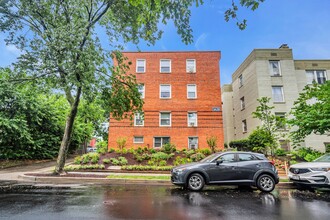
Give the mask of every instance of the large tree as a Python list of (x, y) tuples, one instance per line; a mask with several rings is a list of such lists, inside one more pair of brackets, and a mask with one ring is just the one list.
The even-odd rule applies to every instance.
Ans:
[[(46, 84), (63, 93), (70, 105), (71, 109), (67, 116), (65, 129), (55, 170), (57, 174), (62, 172), (65, 162), (65, 157), (71, 138), (74, 121), (77, 114), (79, 103), (82, 96), (87, 100), (93, 101), (96, 94), (102, 93), (107, 101), (106, 105), (114, 116), (119, 119), (127, 117), (137, 111), (141, 110), (143, 103), (137, 90), (135, 77), (127, 73), (128, 67), (124, 58), (117, 52), (106, 51), (102, 46), (99, 36), (104, 33), (108, 38), (108, 43), (111, 48), (120, 48), (120, 43), (132, 42), (137, 44), (141, 39), (151, 44), (161, 37), (162, 31), (157, 28), (160, 22), (166, 24), (168, 20), (172, 19), (183, 42), (192, 43), (192, 30), (189, 24), (191, 6), (201, 4), (203, 0), (68, 0), (1, 0), (0, 5), (0, 30), (7, 33), (7, 43), (16, 45), (23, 53), (16, 64), (17, 68), (25, 71), (28, 76), (24, 80), (43, 79), (41, 85)], [(240, 5), (254, 10), (262, 0), (240, 0)], [(235, 19), (237, 8), (233, 0), (233, 10), (227, 15)], [(116, 66), (112, 65), (111, 58), (115, 58), (118, 62)]]
[(318, 134), (325, 134), (330, 135), (330, 81), (326, 81), (326, 84), (320, 84), (314, 83), (313, 85), (309, 85), (305, 87), (302, 93), (300, 93), (299, 98), (295, 102), (293, 107), (291, 113), (294, 117), (288, 122), (292, 125), (297, 129), (291, 133), (293, 138), (295, 142), (300, 142), (307, 136), (313, 133)]

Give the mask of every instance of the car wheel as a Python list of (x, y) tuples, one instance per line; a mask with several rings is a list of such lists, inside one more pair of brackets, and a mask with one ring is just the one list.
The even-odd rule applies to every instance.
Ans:
[(205, 183), (204, 179), (201, 175), (197, 173), (194, 173), (190, 175), (188, 179), (188, 183), (187, 184), (189, 189), (193, 191), (199, 191), (203, 189)]
[(275, 182), (273, 178), (270, 175), (264, 174), (260, 176), (257, 180), (257, 185), (258, 189), (264, 192), (269, 192), (273, 191), (273, 190), (275, 187)]

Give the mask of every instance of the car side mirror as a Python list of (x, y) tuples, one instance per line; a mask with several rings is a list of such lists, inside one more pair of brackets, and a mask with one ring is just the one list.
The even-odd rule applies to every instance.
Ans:
[(216, 165), (221, 165), (219, 164), (223, 163), (223, 159), (219, 159), (217, 160), (216, 161)]

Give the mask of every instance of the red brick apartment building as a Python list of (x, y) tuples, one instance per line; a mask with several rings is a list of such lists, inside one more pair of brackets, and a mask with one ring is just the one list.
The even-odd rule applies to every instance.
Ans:
[(145, 102), (143, 109), (144, 111), (144, 119), (137, 114), (134, 118), (134, 123), (127, 120), (118, 121), (110, 117), (109, 134), (109, 148), (117, 148), (116, 140), (121, 137), (127, 138), (126, 147), (140, 147), (159, 148), (165, 143), (170, 142), (176, 145), (177, 149), (208, 148), (206, 141), (207, 137), (212, 136), (217, 136), (218, 140), (218, 148), (223, 148), (223, 125), (221, 104), (220, 77), (219, 67), (220, 55), (220, 51), (205, 51), (201, 52), (125, 52), (123, 53), (132, 63), (129, 70), (136, 74), (137, 80), (140, 84), (139, 89)]

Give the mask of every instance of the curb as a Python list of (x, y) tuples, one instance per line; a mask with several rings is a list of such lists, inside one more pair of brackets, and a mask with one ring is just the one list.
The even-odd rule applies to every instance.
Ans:
[[(19, 175), (19, 178), (30, 182), (44, 183), (61, 184), (99, 184), (103, 185), (107, 184), (114, 185), (157, 185), (168, 186), (172, 186), (174, 185), (170, 182), (172, 181), (164, 180), (138, 180), (122, 179), (118, 178), (114, 179), (99, 178), (85, 177), (50, 177), (32, 176), (28, 176), (24, 174), (23, 175)], [(294, 189), (296, 188), (293, 183), (289, 182), (281, 182), (276, 185), (277, 190), (278, 189)]]

